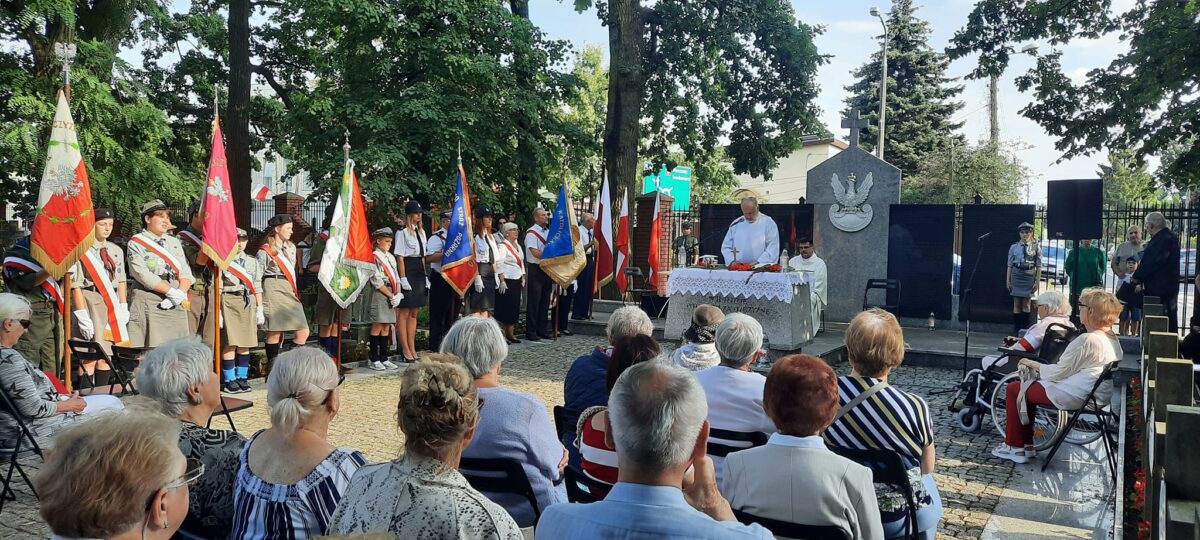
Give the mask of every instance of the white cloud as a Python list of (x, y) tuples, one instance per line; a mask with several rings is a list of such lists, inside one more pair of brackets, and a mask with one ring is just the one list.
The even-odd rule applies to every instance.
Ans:
[(1068, 71), (1067, 75), (1075, 85), (1080, 85), (1086, 82), (1088, 73), (1091, 69), (1084, 67), (1078, 67)]
[(857, 34), (868, 34), (873, 35), (882, 34), (882, 27), (878, 21), (864, 18), (865, 19), (852, 19), (835, 21), (830, 26), (831, 30), (838, 33)]

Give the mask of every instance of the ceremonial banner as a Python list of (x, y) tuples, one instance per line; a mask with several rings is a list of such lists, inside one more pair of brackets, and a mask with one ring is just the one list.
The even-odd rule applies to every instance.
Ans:
[(354, 169), (354, 161), (347, 160), (343, 177), (334, 209), (329, 231), (329, 237), (321, 260), (318, 281), (328, 291), (339, 306), (344, 309), (352, 303), (367, 284), (375, 269), (372, 245), (367, 225), (361, 192)]
[(469, 192), (464, 169), (459, 161), (455, 196), (443, 251), (443, 259), (441, 276), (455, 291), (462, 298), (478, 273), (478, 269), (475, 257)]
[(202, 195), (200, 210), (205, 217), (201, 232), (201, 249), (220, 270), (224, 271), (237, 254), (238, 239), (234, 203), (231, 196), (231, 189), (223, 139), (219, 123), (219, 116), (215, 116), (213, 121), (212, 148), (205, 191)]
[(586, 265), (585, 248), (581, 242), (574, 210), (564, 182), (560, 189), (556, 206), (551, 217), (549, 234), (539, 263), (541, 268), (557, 283), (565, 289), (580, 274)]
[(652, 220), (648, 253), (649, 276), (648, 280), (650, 287), (657, 290), (658, 286), (657, 278), (660, 271), (659, 246), (662, 230), (662, 222), (660, 214), (661, 198), (661, 191), (655, 191), (656, 195)]
[(601, 287), (613, 280), (614, 261), (613, 256), (613, 222), (611, 206), (610, 186), (606, 174), (603, 179), (594, 215), (597, 220), (594, 234), (597, 244), (595, 254), (596, 267), (593, 295), (598, 294)]
[(629, 203), (628, 188), (623, 192), (623, 198), (621, 202), (621, 210), (617, 222), (614, 245), (616, 251), (615, 258), (614, 279), (619, 289), (624, 293), (627, 289), (627, 279), (625, 272), (629, 262), (631, 241), (630, 240), (630, 228), (628, 212)]
[(94, 217), (90, 186), (66, 96), (60, 90), (48, 147), (48, 156), (40, 186), (37, 214), (33, 222), (30, 250), (32, 257), (57, 281), (70, 271), (79, 259), (94, 243)]

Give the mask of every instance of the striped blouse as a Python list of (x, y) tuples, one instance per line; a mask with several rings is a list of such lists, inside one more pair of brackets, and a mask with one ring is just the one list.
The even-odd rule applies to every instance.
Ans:
[(279, 539), (302, 539), (325, 535), (333, 513), (355, 472), (367, 463), (366, 458), (357, 450), (337, 448), (296, 484), (285, 485), (270, 483), (254, 475), (248, 465), (248, 452), (261, 430), (245, 444), (240, 455), (234, 497), (234, 512), (231, 538), (268, 540)]
[[(581, 416), (576, 431), (579, 435), (577, 443), (580, 451), (582, 471), (593, 479), (601, 481), (614, 486), (618, 479), (618, 466), (615, 448), (610, 447), (606, 444), (604, 432), (596, 429), (591, 425), (596, 415), (608, 409), (602, 406), (588, 408)], [(595, 495), (603, 497), (608, 492), (598, 493), (588, 488)]]
[[(928, 405), (922, 398), (889, 385), (858, 405), (829, 427), (824, 434), (825, 441), (832, 446), (860, 449), (887, 449), (899, 453), (909, 467), (918, 467), (924, 448), (935, 442)], [(843, 406), (869, 387), (879, 383), (881, 379), (853, 376), (840, 376), (839, 381), (839, 406)]]

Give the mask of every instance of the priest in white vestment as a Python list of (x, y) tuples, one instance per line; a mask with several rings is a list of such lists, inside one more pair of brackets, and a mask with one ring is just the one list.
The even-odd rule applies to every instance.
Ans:
[(806, 238), (802, 238), (796, 243), (800, 254), (790, 259), (789, 266), (793, 271), (802, 272), (811, 272), (810, 291), (812, 327), (814, 337), (820, 327), (821, 314), (827, 303), (827, 270), (826, 263), (819, 257), (815, 255), (814, 247), (812, 241)]
[(757, 200), (753, 197), (746, 197), (740, 202), (743, 216), (733, 221), (722, 243), (721, 252), (726, 265), (738, 262), (753, 264), (754, 265), (779, 263), (780, 248), (778, 227), (772, 218), (759, 212)]

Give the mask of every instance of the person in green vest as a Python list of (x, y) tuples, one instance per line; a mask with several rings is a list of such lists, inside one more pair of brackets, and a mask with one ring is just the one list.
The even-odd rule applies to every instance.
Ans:
[(1081, 240), (1081, 245), (1070, 251), (1064, 264), (1070, 285), (1070, 302), (1074, 316), (1078, 317), (1078, 301), (1080, 293), (1087, 288), (1101, 286), (1103, 285), (1104, 269), (1107, 265), (1107, 258), (1105, 252), (1097, 246), (1093, 245), (1093, 241), (1089, 239)]

